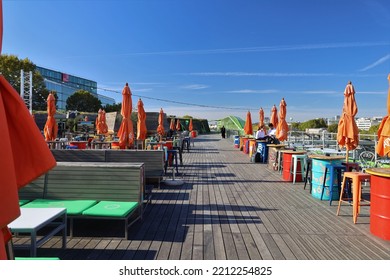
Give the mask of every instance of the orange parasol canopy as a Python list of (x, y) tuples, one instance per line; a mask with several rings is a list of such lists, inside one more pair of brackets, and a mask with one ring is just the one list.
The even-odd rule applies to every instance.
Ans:
[(261, 107), (259, 111), (259, 127), (263, 125), (264, 125), (264, 111), (262, 107)]
[(278, 117), (277, 108), (274, 104), (271, 110), (270, 123), (272, 123), (275, 129), (276, 127), (277, 129), (278, 123)]
[(180, 121), (181, 120), (177, 119), (176, 126), (176, 130), (179, 131), (181, 130), (181, 126)]
[(107, 134), (108, 132), (108, 127), (106, 121), (106, 114), (104, 110), (100, 109), (99, 108), (98, 115), (98, 116), (95, 122), (97, 131), (97, 134)]
[(58, 132), (58, 127), (54, 116), (55, 116), (56, 111), (55, 100), (54, 96), (51, 92), (48, 96), (47, 101), (47, 112), (48, 114), (46, 123), (44, 129), (45, 140), (48, 141), (53, 141), (56, 139)]
[(246, 120), (245, 124), (244, 129), (245, 134), (249, 135), (253, 135), (253, 129), (252, 125), (251, 114), (249, 110), (247, 113)]
[(137, 130), (137, 139), (140, 140), (145, 140), (146, 138), (147, 133), (146, 120), (146, 113), (144, 109), (144, 105), (140, 97), (137, 104), (138, 115)]
[(193, 131), (193, 121), (191, 117), (189, 124), (189, 131)]
[(162, 108), (161, 107), (158, 118), (158, 122), (157, 133), (162, 137), (165, 133), (164, 127), (163, 125), (164, 117), (164, 113)]
[(278, 140), (283, 141), (287, 140), (288, 136), (288, 125), (286, 121), (287, 108), (286, 110), (287, 105), (283, 97), (282, 99), (279, 106), (279, 120), (275, 135)]
[[(384, 117), (379, 127), (377, 135), (378, 135), (378, 142), (376, 150), (377, 154), (381, 156), (389, 155), (390, 153), (390, 88), (389, 86), (387, 101), (387, 107), (388, 115)], [(390, 75), (389, 73), (388, 78), (389, 84), (390, 82)]]
[(175, 131), (176, 127), (175, 126), (175, 122), (174, 118), (171, 118), (170, 125), (170, 129), (173, 131)]
[(20, 209), (18, 200), (18, 190), (49, 170), (55, 166), (56, 162), (53, 156), (33, 119), (23, 101), (13, 87), (8, 83), (4, 77), (0, 75), (0, 130), (2, 134), (0, 138), (0, 146), (2, 147), (0, 163), (0, 246), (0, 259), (6, 259), (5, 244), (5, 234), (7, 231), (7, 225), (17, 218), (20, 214)]
[(337, 141), (340, 147), (345, 146), (347, 151), (346, 159), (348, 160), (348, 151), (356, 149), (359, 143), (358, 135), (359, 131), (355, 121), (355, 117), (358, 111), (358, 110), (354, 95), (355, 95), (355, 91), (353, 86), (351, 82), (348, 82), (344, 92), (344, 102), (342, 111), (342, 115), (339, 122), (338, 128)]
[(119, 138), (119, 146), (123, 148), (128, 147), (132, 145), (134, 141), (133, 126), (132, 119), (131, 121), (132, 106), (131, 91), (128, 85), (128, 83), (126, 83), (126, 84), (122, 91), (122, 98), (123, 96), (122, 103), (121, 112), (122, 118), (122, 122), (117, 134)]

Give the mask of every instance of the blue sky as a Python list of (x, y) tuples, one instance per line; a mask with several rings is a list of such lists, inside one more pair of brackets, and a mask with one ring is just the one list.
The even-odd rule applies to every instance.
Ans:
[(166, 0), (106, 0), (3, 0), (3, 54), (13, 54), (21, 58), (28, 58), (40, 66), (97, 81), (100, 93), (113, 97), (121, 103), (121, 89), (128, 82), (133, 94), (133, 104), (141, 97), (145, 105), (145, 111), (156, 112), (162, 107), (166, 114), (179, 116), (186, 115), (213, 120), (230, 115), (238, 116), (245, 119), (247, 110), (251, 112), (253, 122), (258, 121), (258, 112), (261, 106), (268, 118), (273, 105), (279, 106), (280, 100), (284, 97), (287, 104), (287, 118), (296, 121), (303, 121), (319, 117), (330, 118), (341, 114), (343, 102), (343, 92), (349, 80), (355, 86), (359, 117), (383, 116), (387, 114), (386, 103), (389, 84), (387, 78), (390, 71), (390, 1), (386, 0)]

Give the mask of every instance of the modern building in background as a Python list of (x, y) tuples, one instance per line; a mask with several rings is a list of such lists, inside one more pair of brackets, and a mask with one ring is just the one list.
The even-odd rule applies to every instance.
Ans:
[(103, 106), (109, 104), (114, 104), (116, 99), (98, 94), (97, 91), (97, 82), (87, 79), (71, 75), (57, 71), (37, 66), (37, 69), (44, 79), (45, 84), (46, 88), (50, 91), (55, 91), (58, 97), (57, 104), (57, 109), (66, 110), (66, 101), (68, 97), (72, 95), (75, 91), (84, 90), (89, 92), (101, 101)]

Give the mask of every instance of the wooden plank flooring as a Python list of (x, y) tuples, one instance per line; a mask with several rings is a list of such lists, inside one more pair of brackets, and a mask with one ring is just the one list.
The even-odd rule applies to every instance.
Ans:
[[(59, 237), (55, 237), (38, 249), (38, 256), (58, 256), (62, 259), (108, 259), (211, 260), (295, 260), (355, 259), (359, 260), (380, 259), (390, 260), (390, 242), (382, 240), (372, 235), (369, 230), (369, 207), (362, 207), (362, 212), (357, 224), (352, 223), (352, 207), (343, 203), (340, 217), (336, 215), (337, 201), (330, 206), (328, 201), (320, 201), (311, 197), (308, 188), (304, 191), (302, 182), (294, 184), (282, 180), (282, 175), (269, 169), (266, 164), (251, 163), (248, 156), (234, 147), (232, 139), (220, 139), (220, 135), (201, 135), (195, 139), (195, 146), (183, 153), (184, 166), (180, 166), (181, 178), (186, 183), (182, 186), (167, 186), (162, 184), (160, 189), (153, 189), (152, 204), (146, 208), (144, 220), (132, 226), (129, 232), (129, 240), (125, 240), (121, 237), (123, 224), (114, 222), (92, 221), (75, 222), (75, 236), (68, 239), (66, 251), (61, 249), (61, 241)], [(15, 238), (15, 244), (26, 242), (26, 238)], [(16, 255), (25, 255), (24, 251), (15, 251)], [(364, 191), (369, 191), (369, 186), (365, 186)]]

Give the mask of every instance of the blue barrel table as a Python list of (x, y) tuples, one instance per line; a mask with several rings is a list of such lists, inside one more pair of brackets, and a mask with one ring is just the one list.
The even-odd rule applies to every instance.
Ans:
[(235, 148), (239, 148), (240, 142), (240, 138), (237, 134), (235, 137), (234, 135), (234, 146)]
[(268, 157), (268, 149), (267, 142), (262, 140), (256, 140), (257, 149), (257, 153), (260, 153), (261, 157), (260, 163), (267, 163)]
[[(329, 188), (325, 188), (322, 196), (323, 183), (325, 172), (325, 168), (327, 164), (333, 164), (340, 165), (345, 157), (346, 156), (337, 156), (315, 155), (308, 155), (312, 160), (312, 197), (321, 200), (321, 195), (323, 200), (330, 200), (330, 193)], [(337, 183), (337, 176), (334, 176), (334, 180), (331, 185), (329, 170), (326, 176), (326, 183), (325, 181), (326, 186), (332, 185), (332, 200), (338, 201), (340, 197), (339, 191)]]

